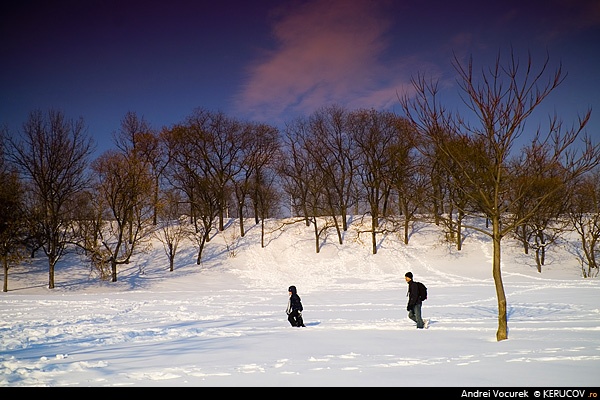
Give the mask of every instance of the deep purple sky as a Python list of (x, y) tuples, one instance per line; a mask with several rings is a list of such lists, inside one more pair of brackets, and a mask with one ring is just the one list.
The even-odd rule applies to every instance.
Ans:
[(134, 112), (156, 129), (182, 122), (197, 106), (242, 119), (262, 121), (280, 126), (297, 115), (308, 115), (323, 105), (335, 103), (351, 108), (389, 109), (401, 113), (396, 94), (407, 90), (410, 77), (422, 72), (441, 81), (448, 94), (448, 108), (460, 108), (451, 60), (453, 52), (462, 58), (472, 55), (475, 61), (491, 65), (499, 50), (506, 54), (511, 45), (523, 59), (530, 50), (536, 57), (548, 51), (553, 69), (561, 63), (569, 77), (544, 104), (542, 124), (555, 109), (568, 126), (576, 121), (577, 115), (592, 107), (592, 119), (587, 132), (600, 141), (600, 0), (517, 0), (492, 1), (310, 0), (194, 1), (64, 0), (10, 0), (0, 5), (0, 124), (15, 133), (33, 110), (61, 109), (69, 118), (83, 118), (100, 151), (114, 147), (111, 137), (128, 111)]

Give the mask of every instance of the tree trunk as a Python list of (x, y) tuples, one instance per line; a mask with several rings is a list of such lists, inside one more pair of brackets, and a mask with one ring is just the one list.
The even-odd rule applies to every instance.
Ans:
[(335, 214), (331, 217), (333, 217), (334, 223), (336, 230), (339, 244), (342, 245), (343, 243), (343, 236), (341, 230), (340, 225)]
[(4, 278), (3, 287), (3, 292), (7, 292), (8, 286), (8, 261), (6, 257), (5, 257), (3, 261)]
[(265, 246), (264, 239), (265, 233), (264, 218), (261, 218), (261, 248), (264, 248)]
[(342, 206), (341, 210), (342, 226), (343, 231), (345, 232), (348, 230), (347, 215), (347, 211), (345, 206)]
[(169, 254), (168, 256), (169, 260), (169, 268), (171, 272), (174, 271), (174, 263), (175, 251), (174, 247), (172, 243), (170, 243), (168, 244)]
[[(539, 236), (540, 250), (540, 266), (543, 265), (544, 265), (545, 259), (545, 248), (546, 244), (543, 231), (539, 231), (538, 238)], [(541, 273), (541, 269), (540, 267), (540, 271)]]
[(201, 264), (201, 259), (204, 247), (206, 242), (208, 242), (207, 238), (209, 237), (209, 233), (205, 233), (207, 232), (203, 233), (202, 237), (198, 250), (196, 264), (199, 265)]
[(457, 219), (457, 250), (460, 251), (462, 250), (462, 222), (464, 218), (464, 214), (461, 210), (457, 214), (458, 218)]
[(506, 304), (506, 297), (503, 285), (501, 273), (501, 246), (500, 223), (499, 217), (494, 216), (493, 219), (493, 274), (498, 304), (498, 329), (496, 335), (497, 341), (508, 339), (508, 334)]
[(377, 247), (376, 234), (378, 227), (378, 213), (376, 212), (372, 212), (372, 226), (371, 230), (372, 242), (372, 254), (377, 254)]
[(319, 234), (317, 223), (317, 218), (315, 217), (313, 218), (314, 228), (315, 240), (316, 252), (317, 254), (320, 253)]
[(240, 207), (239, 214), (240, 212), (240, 237), (244, 237), (246, 235), (246, 231), (244, 228), (244, 217), (242, 214), (243, 207)]
[[(521, 234), (523, 239), (524, 253), (525, 254), (529, 254), (529, 245), (527, 237), (527, 229), (525, 225), (524, 225), (522, 226), (521, 227)], [(518, 231), (519, 227), (516, 227), (517, 231)]]
[(49, 289), (53, 289), (55, 286), (55, 278), (54, 280), (55, 272), (55, 262), (52, 257), (48, 256), (49, 270), (49, 286), (48, 284)]
[(224, 211), (225, 213), (224, 207), (219, 207), (219, 218), (218, 220), (219, 224), (218, 226), (219, 232), (223, 232), (224, 230)]
[(406, 246), (409, 242), (409, 228), (410, 222), (408, 206), (407, 200), (402, 202), (403, 203), (401, 209), (403, 210), (404, 218), (404, 243)]
[(116, 256), (112, 256), (114, 257), (111, 260), (111, 273), (112, 277), (111, 281), (113, 282), (117, 282), (117, 263)]

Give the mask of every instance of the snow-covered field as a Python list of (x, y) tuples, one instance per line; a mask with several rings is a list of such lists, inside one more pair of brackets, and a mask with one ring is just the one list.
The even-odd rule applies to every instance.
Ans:
[[(497, 302), (492, 275), (490, 239), (469, 231), (462, 252), (443, 242), (437, 226), (416, 225), (407, 246), (393, 233), (381, 237), (377, 255), (372, 255), (369, 234), (358, 235), (359, 219), (354, 219), (340, 246), (333, 229), (322, 243), (321, 253), (316, 253), (312, 228), (299, 223), (278, 231), (278, 221), (269, 221), (266, 249), (260, 247), (260, 228), (247, 221), (248, 234), (240, 239), (235, 225), (216, 235), (207, 245), (202, 265), (195, 265), (196, 250), (189, 242), (177, 253), (175, 271), (170, 273), (161, 243), (155, 242), (152, 250), (120, 269), (117, 283), (100, 282), (74, 254), (67, 257), (56, 267), (56, 289), (49, 290), (46, 258), (40, 256), (29, 265), (9, 270), (9, 291), (0, 295), (0, 386), (391, 386), (512, 387), (519, 386), (584, 387), (597, 386), (600, 363), (600, 280), (582, 278), (578, 262), (565, 244), (551, 247), (542, 273), (537, 273), (533, 254), (527, 255), (509, 238), (503, 242), (503, 276), (508, 304), (509, 339), (497, 343)], [(408, 271), (429, 287), (429, 298), (423, 305), (423, 315), (431, 322), (428, 330), (417, 330), (406, 311), (406, 284), (403, 274)], [(306, 328), (291, 328), (286, 319), (287, 287), (296, 284), (303, 303)]]

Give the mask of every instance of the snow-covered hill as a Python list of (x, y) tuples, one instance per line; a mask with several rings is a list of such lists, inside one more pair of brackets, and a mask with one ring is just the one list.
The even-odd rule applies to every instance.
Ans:
[[(416, 225), (406, 246), (394, 232), (380, 237), (377, 254), (371, 254), (370, 237), (360, 219), (354, 218), (341, 246), (333, 230), (322, 240), (320, 253), (316, 254), (313, 230), (301, 223), (283, 226), (282, 221), (268, 221), (265, 249), (260, 246), (260, 227), (246, 221), (247, 234), (240, 239), (234, 219), (207, 244), (202, 264), (196, 266), (196, 249), (188, 242), (179, 250), (174, 271), (169, 273), (167, 259), (159, 242), (119, 270), (118, 283), (99, 282), (88, 266), (72, 254), (56, 267), (55, 289), (47, 289), (47, 266), (44, 258), (10, 270), (9, 292), (0, 294), (0, 386), (458, 386), (590, 386), (596, 381), (595, 372), (600, 363), (600, 307), (598, 279), (582, 279), (578, 262), (565, 243), (550, 247), (542, 273), (537, 272), (532, 254), (524, 255), (521, 247), (508, 238), (503, 242), (502, 269), (508, 304), (509, 340), (496, 342), (497, 302), (492, 276), (491, 243), (486, 236), (468, 231), (462, 252), (444, 241), (438, 226)], [(406, 285), (403, 274), (408, 271), (429, 287), (429, 298), (423, 306), (424, 317), (430, 319), (430, 329), (418, 331), (406, 315)], [(296, 284), (303, 303), (306, 328), (291, 328), (286, 319), (287, 287)]]

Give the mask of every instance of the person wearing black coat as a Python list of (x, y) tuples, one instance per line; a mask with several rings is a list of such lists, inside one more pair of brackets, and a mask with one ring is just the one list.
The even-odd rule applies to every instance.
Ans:
[(303, 307), (301, 301), (301, 299), (297, 293), (297, 290), (295, 286), (290, 286), (288, 290), (289, 298), (287, 307), (286, 312), (288, 316), (288, 320), (293, 327), (305, 327), (302, 316)]
[(416, 282), (413, 281), (413, 276), (412, 272), (407, 272), (405, 275), (405, 279), (408, 285), (408, 306), (407, 304), (408, 317), (416, 323), (418, 329), (422, 329), (425, 327), (425, 323), (422, 317), (422, 302), (419, 297), (418, 287)]

